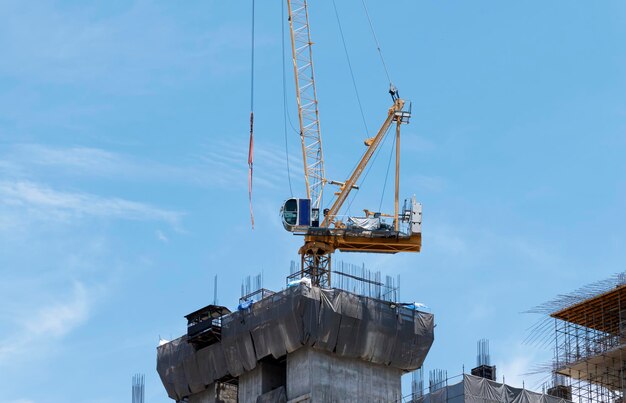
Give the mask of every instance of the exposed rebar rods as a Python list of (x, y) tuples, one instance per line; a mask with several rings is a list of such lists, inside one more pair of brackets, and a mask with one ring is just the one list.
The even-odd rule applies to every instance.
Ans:
[(145, 385), (145, 374), (135, 374), (132, 378), (132, 403), (144, 403)]

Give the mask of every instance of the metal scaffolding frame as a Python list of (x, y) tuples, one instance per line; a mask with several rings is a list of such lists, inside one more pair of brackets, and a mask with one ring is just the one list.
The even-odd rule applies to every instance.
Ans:
[(550, 371), (552, 380), (545, 386), (550, 394), (569, 398), (575, 402), (623, 402), (626, 385), (626, 283), (624, 274), (618, 274), (606, 280), (589, 285), (569, 294), (563, 295), (534, 309), (529, 312), (548, 314), (531, 332), (530, 340), (544, 344), (553, 344), (553, 359), (551, 363), (538, 367), (539, 370)]

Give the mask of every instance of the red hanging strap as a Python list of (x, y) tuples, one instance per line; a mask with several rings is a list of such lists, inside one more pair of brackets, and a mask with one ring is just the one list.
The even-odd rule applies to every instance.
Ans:
[(250, 105), (250, 136), (249, 141), (248, 164), (249, 167), (248, 174), (249, 206), (250, 212), (252, 230), (254, 230), (254, 219), (252, 203), (252, 193), (253, 171), (253, 165), (254, 143), (253, 131), (254, 117), (253, 113), (254, 107), (254, 65), (255, 31), (255, 0), (252, 0), (252, 18), (251, 41), (251, 74)]
[(249, 204), (251, 221), (252, 229), (254, 229), (254, 219), (252, 203), (252, 191), (253, 169), (253, 162), (254, 146), (253, 127), (253, 123), (254, 119), (253, 112), (251, 112), (250, 117), (250, 134), (249, 143), (248, 164), (249, 168), (248, 173), (248, 180), (249, 200)]

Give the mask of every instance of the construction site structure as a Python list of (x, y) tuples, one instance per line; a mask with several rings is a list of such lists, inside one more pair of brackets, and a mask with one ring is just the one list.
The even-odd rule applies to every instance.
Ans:
[[(299, 251), (301, 258), (301, 277), (310, 278), (313, 284), (324, 287), (331, 287), (331, 256), (335, 251), (384, 253), (417, 252), (421, 251), (421, 223), (422, 207), (414, 198), (406, 200), (401, 212), (399, 203), (400, 161), (400, 125), (409, 123), (411, 112), (395, 87), (390, 83), (390, 92), (393, 102), (380, 128), (374, 137), (364, 139), (365, 151), (354, 169), (345, 181), (328, 180), (325, 176), (322, 142), (314, 68), (308, 6), (307, 0), (287, 0), (293, 64), (306, 192), (306, 198), (290, 198), (281, 207), (282, 222), (286, 230), (304, 236), (304, 244)], [(393, 215), (365, 210), (364, 217), (349, 217), (345, 221), (339, 214), (351, 191), (358, 188), (358, 182), (389, 130), (395, 123), (395, 186)], [(329, 208), (322, 209), (323, 188), (327, 183), (340, 186)], [(393, 217), (392, 223), (386, 223), (382, 217)]]
[[(415, 305), (386, 301), (335, 289), (322, 289), (302, 281), (279, 292), (268, 294), (256, 301), (241, 303), (236, 311), (230, 312), (224, 307), (210, 306), (187, 316), (190, 323), (187, 334), (177, 339), (159, 346), (157, 350), (157, 370), (169, 397), (179, 402), (199, 403), (228, 402), (288, 402), (373, 401), (396, 402), (402, 399), (401, 376), (422, 366), (434, 339), (434, 318), (432, 314), (415, 309)], [(214, 312), (219, 312), (223, 315), (216, 319)]]
[(623, 402), (626, 389), (626, 278), (625, 273), (581, 288), (569, 294), (563, 295), (532, 310), (531, 312), (546, 314), (546, 318), (535, 326), (529, 338), (541, 342), (552, 339), (554, 350), (554, 357), (551, 363), (541, 366), (543, 370), (551, 372), (551, 382), (547, 387), (550, 394), (571, 399), (576, 402)]
[(428, 390), (412, 394), (413, 398), (409, 401), (416, 403), (480, 403), (484, 402), (495, 403), (567, 403), (570, 401), (563, 398), (552, 396), (544, 392), (536, 392), (523, 388), (516, 387), (482, 377), (469, 374), (463, 374), (450, 378), (445, 377), (436, 382), (431, 382)]
[(496, 369), (496, 365), (491, 365), (491, 360), (489, 350), (489, 341), (486, 339), (482, 339), (477, 342), (477, 363), (476, 367), (471, 370), (471, 374), (479, 377), (484, 378), (495, 381), (497, 377)]
[(415, 403), (482, 403), (486, 402), (495, 403), (568, 403), (570, 399), (553, 395), (548, 391), (536, 392), (526, 389), (523, 382), (521, 388), (506, 384), (503, 375), (501, 383), (496, 381), (496, 366), (491, 364), (489, 349), (489, 341), (483, 338), (477, 342), (477, 366), (471, 370), (471, 374), (466, 374), (464, 369), (462, 374), (451, 377), (447, 376), (447, 371), (439, 369), (430, 370), (428, 388), (424, 388), (424, 371), (423, 367), (413, 373), (411, 397), (404, 401)]

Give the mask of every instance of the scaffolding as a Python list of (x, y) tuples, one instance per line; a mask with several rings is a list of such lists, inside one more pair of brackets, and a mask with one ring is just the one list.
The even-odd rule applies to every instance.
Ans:
[(533, 329), (531, 338), (539, 342), (551, 339), (554, 351), (553, 361), (543, 368), (551, 371), (551, 383), (545, 386), (549, 394), (569, 399), (575, 402), (623, 402), (626, 384), (626, 278), (623, 273), (606, 280), (592, 284), (537, 307), (532, 312), (547, 314), (546, 318)]

